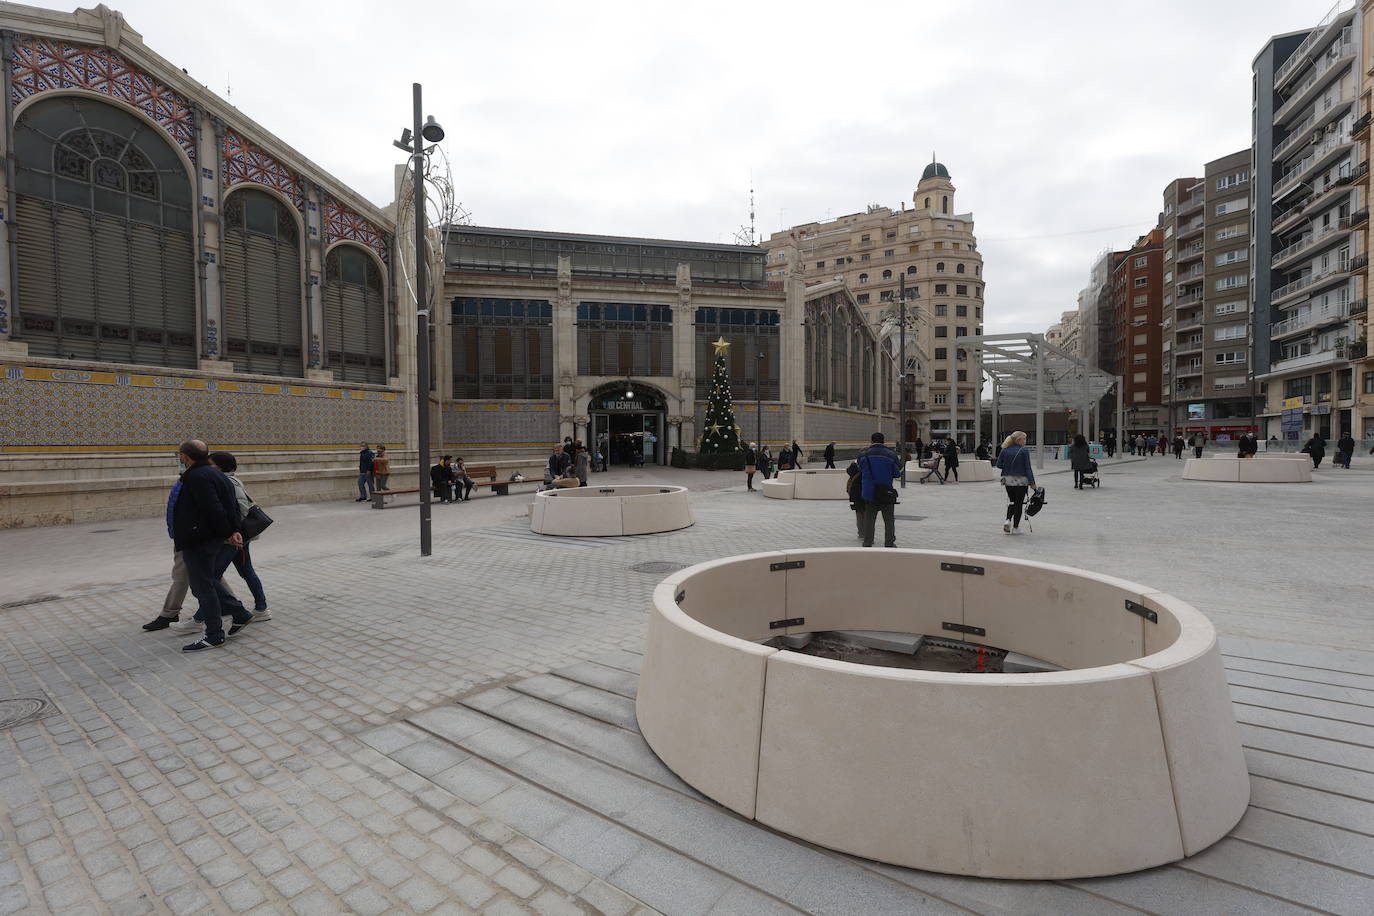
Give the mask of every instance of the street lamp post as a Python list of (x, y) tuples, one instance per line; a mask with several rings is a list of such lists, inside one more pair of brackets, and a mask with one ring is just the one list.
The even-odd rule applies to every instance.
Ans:
[(422, 85), (416, 82), (413, 86), (413, 129), (405, 129), (400, 140), (395, 145), (411, 153), (415, 243), (415, 290), (417, 305), (417, 350), (416, 373), (418, 408), (417, 428), (418, 444), (420, 515), (420, 556), (430, 556), (432, 552), (431, 507), (431, 490), (424, 479), (430, 464), (430, 317), (425, 236), (426, 210), (426, 195), (424, 183), (425, 142), (437, 143), (444, 138), (444, 131), (432, 116), (424, 120), (422, 112)]
[[(899, 395), (899, 412), (898, 453), (899, 457), (905, 453), (906, 414), (908, 394), (906, 354), (906, 305), (905, 272), (899, 275), (899, 368), (901, 384)], [(903, 472), (902, 483), (905, 487), (905, 473)]]
[(761, 378), (766, 354), (762, 350), (756, 354), (756, 435), (755, 452), (762, 449), (763, 442), (762, 437), (762, 413)]

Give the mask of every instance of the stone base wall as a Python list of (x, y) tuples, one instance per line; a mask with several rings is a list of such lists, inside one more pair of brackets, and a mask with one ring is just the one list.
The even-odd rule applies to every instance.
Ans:
[(541, 460), (546, 458), (553, 444), (561, 440), (557, 406), (555, 401), (518, 401), (473, 400), (444, 403), (436, 444), (441, 441), (445, 453), (463, 456), (469, 462), (539, 456)]
[[(764, 401), (763, 406), (762, 435), (765, 443), (777, 451), (780, 446), (791, 442), (792, 417), (791, 406), (787, 404), (771, 403)], [(737, 402), (735, 406), (736, 423), (741, 427), (743, 442), (755, 442), (758, 435), (758, 415), (756, 402)], [(704, 428), (705, 402), (697, 402), (695, 427), (699, 435)], [(690, 450), (696, 450), (696, 442), (683, 444)]]
[(847, 410), (808, 404), (806, 408), (805, 420), (806, 440), (803, 444), (809, 460), (818, 460), (826, 444), (832, 441), (836, 443), (837, 456), (849, 456), (869, 446), (872, 433), (880, 431), (884, 433), (889, 444), (895, 446), (897, 435), (897, 420), (895, 416), (881, 415), (871, 411), (866, 412)]

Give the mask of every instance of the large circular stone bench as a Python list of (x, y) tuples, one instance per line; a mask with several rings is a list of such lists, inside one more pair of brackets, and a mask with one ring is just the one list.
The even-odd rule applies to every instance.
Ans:
[(686, 487), (677, 486), (631, 485), (608, 487), (582, 487), (541, 491), (535, 495), (531, 515), (531, 530), (539, 534), (571, 536), (608, 536), (635, 535), (671, 531), (691, 526), (694, 522)]
[(1312, 481), (1311, 459), (1302, 453), (1296, 456), (1276, 454), (1265, 458), (1254, 458), (1244, 459), (1234, 456), (1215, 456), (1203, 459), (1191, 458), (1185, 459), (1182, 479), (1189, 480), (1223, 482), (1283, 483)]
[(776, 478), (762, 482), (761, 489), (765, 496), (786, 499), (848, 499), (846, 487), (848, 476), (846, 469), (805, 469), (781, 471)]
[[(996, 878), (1059, 879), (1123, 873), (1166, 863), (1197, 853), (1228, 833), (1247, 808), (1249, 783), (1214, 630), (1204, 615), (1178, 599), (1137, 584), (1071, 568), (970, 554), (846, 548), (744, 555), (697, 565), (664, 579), (654, 592), (636, 707), (640, 730), (656, 754), (688, 784), (744, 817), (822, 846), (900, 866)], [(855, 629), (937, 635), (1016, 651), (1070, 669), (1046, 674), (963, 674), (864, 666), (760, 645), (774, 636)]]
[[(989, 462), (975, 458), (971, 458), (966, 461), (962, 460), (957, 467), (959, 482), (980, 482), (997, 480), (1001, 475)], [(906, 463), (905, 467), (908, 484), (918, 480), (927, 473), (927, 469), (920, 466), (919, 462), (913, 460)], [(945, 471), (942, 465), (941, 472)]]

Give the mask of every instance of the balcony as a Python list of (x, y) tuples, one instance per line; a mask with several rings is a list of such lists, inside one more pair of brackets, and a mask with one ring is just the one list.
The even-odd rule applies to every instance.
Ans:
[(1175, 378), (1194, 377), (1199, 377), (1203, 375), (1203, 368), (1201, 364), (1194, 366), (1178, 366), (1173, 373)]
[(1195, 353), (1202, 351), (1203, 343), (1199, 341), (1180, 343), (1175, 350), (1175, 354), (1180, 355)]
[(1352, 227), (1360, 225), (1369, 220), (1369, 209), (1361, 209), (1353, 212), (1348, 219)]
[(1367, 111), (1358, 118), (1352, 123), (1352, 137), (1358, 138), (1367, 131), (1374, 120), (1374, 115)]
[(1367, 272), (1369, 261), (1368, 255), (1358, 255), (1351, 259), (1350, 264), (1350, 269), (1352, 273), (1362, 273)]
[[(1329, 244), (1336, 242), (1339, 238), (1349, 233), (1353, 225), (1356, 213), (1348, 217), (1340, 218), (1329, 226), (1324, 227), (1279, 251), (1271, 258), (1271, 266), (1278, 270), (1280, 265), (1295, 259), (1303, 253), (1313, 249), (1324, 243)], [(1361, 222), (1369, 217), (1366, 210)]]
[(1194, 292), (1189, 294), (1180, 296), (1176, 299), (1175, 308), (1184, 308), (1201, 303), (1202, 297), (1199, 292)]
[(1285, 158), (1295, 150), (1312, 141), (1310, 129), (1316, 119), (1317, 115), (1315, 111), (1301, 121), (1290, 128), (1288, 136), (1274, 149), (1272, 160), (1277, 161)]
[[(1278, 179), (1273, 186), (1273, 199), (1277, 201), (1291, 191), (1304, 184), (1306, 179), (1320, 167), (1325, 165), (1337, 157), (1344, 148), (1351, 146), (1352, 140), (1348, 134), (1337, 133), (1320, 144)], [(1354, 180), (1352, 176), (1345, 176), (1345, 181), (1338, 180), (1332, 184), (1347, 184)]]
[(1341, 303), (1317, 306), (1274, 323), (1270, 328), (1270, 338), (1274, 339), (1300, 332), (1335, 321), (1345, 321), (1349, 316), (1349, 303)]
[(1270, 375), (1313, 369), (1336, 361), (1340, 359), (1333, 348), (1308, 353), (1303, 355), (1271, 362)]
[(1178, 206), (1177, 213), (1180, 218), (1186, 214), (1192, 213), (1201, 209), (1205, 202), (1205, 195), (1202, 193), (1193, 193), (1179, 202)]
[(1177, 252), (1176, 263), (1183, 263), (1201, 257), (1204, 252), (1204, 246), (1200, 243), (1196, 243), (1186, 247), (1180, 247)]
[(1201, 326), (1202, 322), (1201, 316), (1177, 320), (1174, 329), (1177, 333)]
[(1179, 225), (1176, 230), (1176, 239), (1180, 239), (1184, 237), (1203, 230), (1205, 223), (1204, 219), (1196, 219), (1190, 223), (1183, 225)]
[(1334, 68), (1347, 64), (1354, 60), (1354, 42), (1350, 41), (1343, 44), (1335, 55), (1328, 54), (1315, 64), (1309, 74), (1293, 91), (1286, 102), (1281, 105), (1275, 113), (1274, 123), (1279, 124), (1310, 102), (1315, 95), (1315, 90), (1323, 83)]
[(1348, 311), (1351, 316), (1355, 316), (1362, 315), (1367, 313), (1368, 303), (1368, 299), (1359, 299), (1349, 304)]
[(1350, 272), (1350, 260), (1340, 262), (1321, 273), (1314, 273), (1275, 289), (1271, 294), (1270, 299), (1271, 305), (1277, 305), (1281, 300), (1293, 297), (1313, 286), (1343, 277)]
[(1328, 40), (1327, 33), (1332, 25), (1346, 14), (1353, 12), (1357, 5), (1353, 0), (1338, 0), (1335, 4), (1281, 66), (1275, 71), (1274, 82), (1276, 89), (1284, 86), (1289, 80), (1302, 72), (1303, 65), (1311, 61), (1311, 53), (1326, 44)]
[(1202, 396), (1202, 388), (1199, 386), (1190, 386), (1176, 389), (1174, 393), (1175, 400), (1185, 400), (1191, 398), (1197, 398)]
[(1348, 359), (1352, 361), (1368, 359), (1368, 348), (1366, 340), (1362, 339), (1348, 344), (1346, 348), (1346, 355)]

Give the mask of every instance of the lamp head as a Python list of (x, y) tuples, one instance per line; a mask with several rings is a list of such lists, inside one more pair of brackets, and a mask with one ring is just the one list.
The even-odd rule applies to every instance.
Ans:
[(428, 117), (421, 133), (423, 138), (426, 142), (437, 143), (443, 140), (445, 136), (445, 132), (432, 115)]
[(399, 140), (393, 141), (393, 146), (408, 152), (413, 152), (411, 142), (413, 135), (409, 128), (404, 128)]

